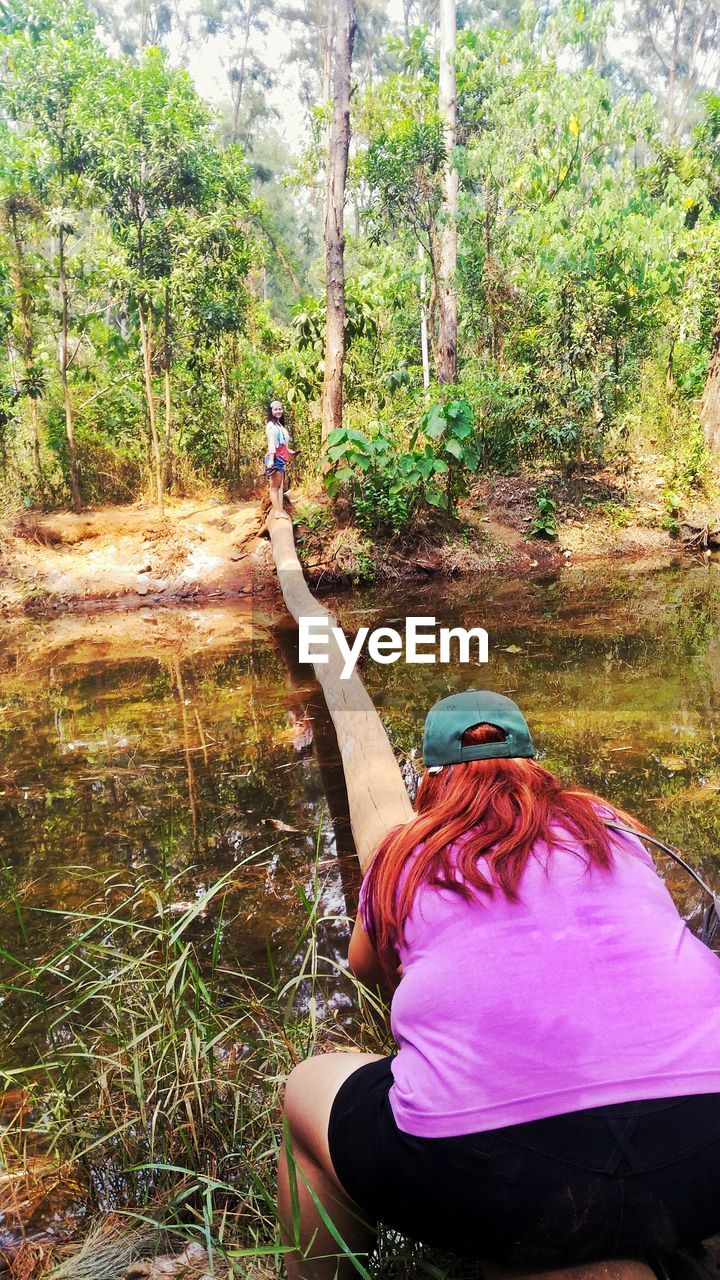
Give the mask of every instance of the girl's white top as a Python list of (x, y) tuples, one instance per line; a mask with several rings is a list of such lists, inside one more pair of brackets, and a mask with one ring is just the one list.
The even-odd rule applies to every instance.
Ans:
[(266, 426), (266, 433), (268, 449), (266, 456), (266, 465), (272, 465), (275, 451), (283, 444), (289, 446), (290, 435), (288, 430), (284, 425), (273, 420), (269, 420)]

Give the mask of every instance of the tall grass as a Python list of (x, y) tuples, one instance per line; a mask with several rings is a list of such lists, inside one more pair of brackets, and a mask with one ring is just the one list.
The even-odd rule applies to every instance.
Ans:
[[(348, 1017), (347, 1002), (335, 1002), (338, 984), (351, 981), (334, 959), (321, 956), (319, 937), (340, 927), (340, 920), (322, 914), (323, 880), (316, 863), (311, 885), (297, 886), (305, 917), (293, 954), (270, 958), (270, 978), (264, 981), (227, 962), (223, 941), (231, 921), (233, 868), (178, 914), (172, 910), (179, 886), (162, 865), (159, 876), (72, 913), (54, 913), (65, 941), (40, 962), (4, 955), (0, 991), (11, 1010), (16, 1001), (32, 1010), (13, 1036), (19, 1058), (0, 1067), (0, 1084), (17, 1105), (0, 1134), (2, 1208), (10, 1225), (28, 1225), (48, 1202), (64, 1211), (65, 1221), (80, 1239), (111, 1214), (101, 1245), (95, 1234), (68, 1271), (65, 1263), (56, 1275), (111, 1280), (143, 1253), (194, 1240), (208, 1250), (210, 1274), (268, 1278), (281, 1272), (282, 1251), (275, 1221), (275, 1178), (283, 1082), (295, 1062), (332, 1040), (336, 1047), (381, 1047), (385, 1033), (380, 1002), (361, 991), (363, 1019)], [(27, 936), (22, 898), (9, 884), (6, 871), (7, 903)]]
[[(327, 880), (336, 880), (331, 870), (320, 874), (319, 845), (309, 883), (296, 885), (303, 918), (295, 944), (286, 955), (268, 956), (268, 978), (262, 980), (225, 960), (237, 865), (178, 913), (179, 877), (169, 877), (165, 855), (158, 875), (89, 903), (82, 912), (50, 913), (65, 941), (37, 962), (1, 951), (0, 992), (7, 1026), (16, 1000), (33, 1010), (16, 1029), (0, 1070), (0, 1222), (17, 1233), (18, 1247), (3, 1252), (13, 1280), (122, 1280), (154, 1253), (179, 1255), (177, 1274), (188, 1280), (242, 1276), (246, 1280), (272, 1280), (281, 1275), (283, 1254), (275, 1214), (276, 1165), (282, 1130), (282, 1090), (291, 1066), (313, 1052), (334, 1048), (389, 1051), (387, 1012), (380, 999), (357, 984), (335, 957), (339, 932), (347, 929), (346, 918), (323, 910)], [(477, 1265), (449, 1260), (383, 1231), (371, 1270), (385, 1280), (457, 1280), (478, 1274)], [(15, 914), (23, 940), (32, 935), (22, 899), (5, 867), (6, 910)]]

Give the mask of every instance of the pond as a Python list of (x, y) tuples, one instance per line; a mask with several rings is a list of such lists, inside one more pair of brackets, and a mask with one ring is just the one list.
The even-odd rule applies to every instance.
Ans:
[[(0, 864), (3, 879), (0, 1025), (4, 1046), (0, 1068), (10, 1072), (29, 1060), (35, 1048), (24, 1030), (32, 1001), (17, 977), (62, 944), (89, 903), (114, 905), (142, 890), (148, 914), (198, 912), (195, 924), (211, 931), (221, 962), (263, 979), (293, 965), (311, 899), (317, 904), (323, 952), (341, 965), (359, 884), (336, 745), (312, 670), (298, 665), (295, 630), (286, 614), (234, 606), (7, 623), (0, 658)], [(680, 848), (714, 886), (720, 886), (720, 571), (715, 562), (651, 570), (638, 566), (567, 569), (554, 578), (430, 584), (404, 592), (364, 590), (326, 601), (348, 635), (361, 625), (402, 627), (406, 614), (433, 615), (440, 626), (484, 626), (489, 634), (489, 664), (379, 665), (363, 658), (361, 672), (401, 760), (417, 760), (425, 711), (438, 696), (474, 685), (509, 693), (523, 706), (544, 764), (634, 812), (662, 839)], [(695, 918), (701, 901), (694, 883), (661, 858), (659, 865), (686, 916)], [(335, 1015), (353, 1017), (354, 997), (339, 975), (331, 996)], [(208, 898), (209, 887), (226, 875), (225, 893)]]
[[(196, 899), (215, 878), (238, 865), (236, 927), (224, 940), (240, 964), (260, 967), (290, 939), (302, 915), (301, 895), (314, 866), (332, 871), (339, 844), (342, 872), (329, 877), (327, 893), (339, 912), (358, 887), (337, 750), (311, 667), (299, 667), (291, 619), (237, 608), (204, 616), (190, 609), (157, 620), (145, 610), (138, 637), (125, 644), (113, 643), (124, 617), (99, 615), (68, 639), (58, 622), (28, 621), (21, 633), (6, 637), (0, 661), (0, 858), (23, 902), (24, 931), (12, 901), (6, 901), (1, 926), (7, 949), (45, 946), (56, 921), (48, 912), (78, 910), (99, 880), (129, 883), (163, 865), (178, 877), (178, 902)], [(361, 659), (362, 676), (401, 759), (419, 752), (424, 714), (436, 697), (476, 684), (515, 696), (525, 712), (545, 764), (636, 813), (662, 838), (681, 847), (712, 878), (720, 845), (720, 571), (714, 563), (652, 572), (629, 569), (567, 570), (555, 579), (433, 584), (405, 595), (399, 617), (397, 594), (368, 591), (326, 601), (348, 635), (361, 624), (403, 626), (405, 614), (435, 615), (438, 625), (487, 627), (490, 658), (488, 665), (380, 665)], [(139, 619), (124, 615), (137, 632)]]

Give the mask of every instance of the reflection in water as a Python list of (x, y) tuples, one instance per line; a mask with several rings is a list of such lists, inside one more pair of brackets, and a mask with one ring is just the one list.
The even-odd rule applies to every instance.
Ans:
[[(3, 945), (20, 959), (48, 953), (63, 923), (55, 911), (73, 911), (101, 890), (110, 904), (125, 887), (175, 875), (178, 903), (197, 900), (215, 879), (236, 865), (221, 935), (226, 958), (260, 975), (281, 955), (288, 955), (304, 921), (303, 899), (318, 873), (328, 916), (322, 945), (339, 959), (348, 940), (343, 914), (354, 909), (358, 880), (337, 753), (321, 694), (297, 659), (293, 629), (281, 616), (261, 637), (223, 631), (194, 647), (184, 639), (181, 617), (173, 647), (116, 653), (105, 641), (109, 621), (93, 621), (94, 636), (59, 654), (53, 645), (54, 623), (30, 624), (32, 644), (6, 644), (0, 670), (0, 856), (6, 880), (19, 887), (2, 905)], [(486, 626), (491, 638), (488, 666), (378, 666), (364, 659), (364, 676), (399, 755), (411, 760), (419, 747), (424, 712), (438, 696), (471, 685), (490, 686), (518, 698), (547, 766), (606, 795), (639, 816), (661, 837), (685, 850), (713, 885), (720, 883), (716, 852), (720, 835), (720, 631), (720, 575), (714, 565), (656, 572), (565, 572), (559, 579), (425, 587), (404, 601), (405, 613), (434, 614), (439, 625)], [(361, 622), (375, 626), (398, 615), (397, 599), (369, 593), (341, 598), (332, 605), (348, 636)], [(698, 903), (694, 887), (668, 870), (673, 890), (688, 913)], [(0, 1011), (7, 1033), (23, 1011), (7, 1004)]]

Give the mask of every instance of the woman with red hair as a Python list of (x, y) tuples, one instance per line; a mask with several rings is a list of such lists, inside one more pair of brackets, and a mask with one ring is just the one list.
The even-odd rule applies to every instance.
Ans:
[(462, 1255), (522, 1267), (552, 1267), (616, 1256), (645, 1257), (669, 1253), (720, 1231), (720, 960), (686, 928), (640, 840), (605, 824), (630, 822), (629, 817), (586, 791), (567, 787), (535, 761), (530, 732), (516, 704), (501, 695), (471, 690), (437, 702), (426, 719), (423, 749), (427, 771), (418, 790), (415, 818), (386, 837), (367, 868), (349, 954), (350, 969), (367, 985), (388, 984), (394, 989), (390, 1018), (398, 1052), (391, 1057), (337, 1052), (311, 1058), (293, 1070), (286, 1090), (286, 1141), (279, 1168), (279, 1209), (290, 1280), (320, 1280), (362, 1274), (379, 1220), (409, 1237)]

